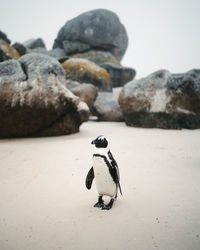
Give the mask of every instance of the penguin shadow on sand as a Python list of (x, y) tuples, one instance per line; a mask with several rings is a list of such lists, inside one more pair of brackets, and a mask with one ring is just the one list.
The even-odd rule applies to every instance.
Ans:
[[(85, 186), (86, 184), (87, 189), (91, 189), (93, 179), (95, 179), (96, 187), (99, 195), (98, 198), (98, 202), (93, 206), (99, 208), (103, 210), (107, 210), (111, 209), (115, 200), (117, 199), (118, 191), (119, 189), (121, 196), (122, 194), (120, 183), (119, 168), (110, 150), (109, 151), (108, 143), (107, 139), (103, 136), (101, 135), (91, 142), (94, 145), (93, 164), (86, 177)], [(106, 204), (104, 203), (103, 196), (107, 196), (110, 197), (110, 201)]]

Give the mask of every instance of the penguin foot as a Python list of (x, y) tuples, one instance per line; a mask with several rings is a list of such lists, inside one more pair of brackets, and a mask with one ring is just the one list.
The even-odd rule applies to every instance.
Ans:
[(109, 203), (107, 205), (103, 204), (102, 209), (103, 210), (110, 210), (112, 208), (114, 201), (114, 199), (111, 199)]
[(105, 204), (102, 202), (103, 203), (97, 202), (94, 206), (94, 207), (98, 207), (102, 208)]
[(93, 206), (96, 207), (100, 207), (101, 208), (105, 205), (103, 200), (102, 197), (103, 196), (99, 196), (98, 202)]

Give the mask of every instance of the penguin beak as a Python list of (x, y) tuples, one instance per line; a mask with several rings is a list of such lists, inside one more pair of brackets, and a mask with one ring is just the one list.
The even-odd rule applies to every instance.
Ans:
[(91, 143), (91, 144), (95, 144), (95, 140), (94, 139)]

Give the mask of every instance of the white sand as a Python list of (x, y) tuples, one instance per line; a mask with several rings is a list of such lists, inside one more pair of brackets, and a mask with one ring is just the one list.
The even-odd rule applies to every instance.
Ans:
[[(200, 250), (200, 130), (181, 130), (141, 129), (126, 127), (124, 123), (88, 122), (81, 126), (81, 132), (76, 135), (47, 138), (0, 140), (0, 250), (107, 250), (120, 250), (124, 249), (145, 250), (157, 249), (166, 250)], [(85, 177), (92, 164), (92, 152), (91, 140), (101, 134), (106, 135), (110, 140), (110, 147), (120, 167), (121, 179), (121, 184), (124, 196), (119, 198), (111, 210), (107, 211), (92, 207), (97, 200), (95, 184), (89, 192), (85, 187)]]

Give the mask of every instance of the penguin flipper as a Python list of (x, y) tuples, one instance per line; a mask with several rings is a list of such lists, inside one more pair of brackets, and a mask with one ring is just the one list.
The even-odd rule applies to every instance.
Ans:
[(93, 166), (89, 171), (86, 177), (85, 186), (86, 184), (87, 189), (91, 189), (92, 184), (94, 177), (94, 173)]
[(121, 183), (118, 183), (119, 191), (120, 189), (120, 193), (123, 197), (122, 190), (120, 184)]

